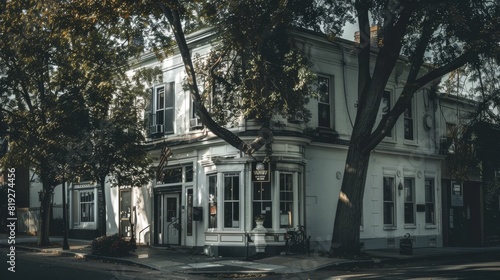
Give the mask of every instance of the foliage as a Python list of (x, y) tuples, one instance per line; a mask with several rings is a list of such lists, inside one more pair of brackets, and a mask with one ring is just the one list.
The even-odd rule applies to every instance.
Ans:
[(242, 2), (222, 1), (206, 2), (202, 13), (209, 24), (215, 28), (218, 40), (208, 58), (200, 61), (197, 74), (204, 88), (204, 95), (213, 102), (208, 106), (213, 109), (215, 117), (223, 122), (242, 115), (246, 118), (255, 119), (267, 123), (276, 115), (281, 115), (286, 118), (307, 122), (311, 114), (304, 106), (312, 94), (310, 87), (316, 77), (310, 70), (311, 63), (298, 47), (290, 33), (292, 24), (303, 24), (310, 19), (314, 1), (262, 1)]
[[(55, 186), (61, 182), (88, 172), (94, 156), (108, 157), (90, 150), (88, 143), (96, 143), (109, 146), (100, 150), (113, 154), (119, 150), (121, 161), (114, 161), (117, 170), (132, 170), (138, 175), (127, 177), (135, 179), (145, 172), (130, 167), (148, 162), (138, 150), (140, 138), (135, 125), (129, 126), (134, 119), (114, 116), (114, 121), (106, 121), (114, 97), (125, 100), (123, 109), (133, 113), (131, 85), (124, 73), (129, 58), (141, 50), (141, 46), (129, 43), (131, 36), (141, 30), (139, 25), (128, 19), (121, 4), (115, 1), (94, 2), (78, 1), (31, 1), (3, 1), (0, 6), (0, 99), (2, 114), (2, 124), (8, 124), (9, 153), (2, 158), (3, 164), (9, 162), (14, 165), (29, 166), (38, 176), (43, 185), (42, 212), (48, 215), (42, 215), (42, 243), (48, 243), (49, 198)], [(115, 141), (92, 142), (92, 138), (97, 135), (113, 136)], [(109, 129), (101, 134), (103, 126)], [(130, 158), (123, 154), (129, 152)]]
[(91, 248), (92, 254), (96, 255), (109, 256), (116, 257), (125, 256), (134, 249), (130, 242), (125, 240), (117, 234), (112, 235), (108, 236), (105, 235), (94, 239), (91, 244)]

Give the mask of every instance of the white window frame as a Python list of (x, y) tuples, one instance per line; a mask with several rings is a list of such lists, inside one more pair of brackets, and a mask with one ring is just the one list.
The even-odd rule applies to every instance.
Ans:
[[(153, 91), (152, 102), (153, 100), (152, 109), (153, 119), (152, 123), (154, 126), (159, 125), (163, 125), (163, 134), (175, 134), (175, 101), (176, 97), (175, 90), (175, 82), (171, 81), (173, 82), (169, 82), (154, 86)], [(172, 91), (172, 102), (171, 106), (167, 106), (167, 93), (168, 89)], [(163, 101), (159, 102), (158, 94), (163, 88)], [(158, 121), (158, 115), (160, 111), (163, 111), (163, 119)], [(167, 111), (171, 111), (172, 118), (171, 122), (167, 117)], [(165, 124), (172, 122), (172, 129), (167, 130), (167, 125)]]
[[(222, 194), (222, 213), (221, 215), (222, 223), (221, 225), (223, 229), (228, 230), (236, 230), (241, 229), (242, 225), (242, 195), (243, 195), (242, 190), (242, 177), (240, 172), (226, 172), (222, 174), (221, 190)], [(226, 193), (225, 192), (225, 183), (227, 177), (238, 177), (238, 199), (230, 199), (226, 200), (225, 197)], [(226, 203), (230, 203), (233, 205), (232, 209), (235, 209), (233, 204), (237, 203), (238, 215), (238, 225), (236, 226), (226, 227), (225, 215), (226, 211)], [(236, 221), (232, 219), (231, 222), (233, 223)], [(233, 216), (234, 218), (234, 213)]]
[[(334, 109), (333, 102), (333, 98), (334, 94), (333, 90), (334, 86), (334, 77), (330, 75), (317, 74), (317, 78), (318, 77), (316, 88), (318, 92), (319, 95), (317, 109), (317, 113), (316, 118), (317, 116), (318, 127), (323, 128), (330, 128), (330, 129), (334, 127), (334, 118), (333, 107)], [(321, 95), (318, 87), (320, 78), (327, 79), (328, 79), (328, 99), (330, 99), (326, 102), (321, 100)], [(323, 125), (320, 124), (320, 105), (327, 106), (328, 106), (329, 122), (327, 126)]]

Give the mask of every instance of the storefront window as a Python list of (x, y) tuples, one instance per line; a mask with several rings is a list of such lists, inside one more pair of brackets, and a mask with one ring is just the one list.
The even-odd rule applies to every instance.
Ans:
[(92, 191), (81, 191), (79, 196), (80, 200), (79, 202), (80, 204), (80, 222), (94, 222), (94, 192)]
[(224, 228), (239, 228), (240, 204), (240, 191), (239, 174), (225, 174), (224, 177)]
[[(293, 215), (292, 217), (293, 209), (294, 196), (293, 187), (293, 174), (281, 173), (280, 176), (280, 211), (281, 219), (280, 227), (285, 228), (293, 225)], [(285, 223), (287, 217), (288, 219), (288, 223)]]
[(272, 205), (271, 186), (271, 182), (253, 182), (253, 215), (254, 227), (256, 226), (255, 221), (256, 218), (261, 215), (265, 217), (263, 225), (266, 228), (272, 228)]

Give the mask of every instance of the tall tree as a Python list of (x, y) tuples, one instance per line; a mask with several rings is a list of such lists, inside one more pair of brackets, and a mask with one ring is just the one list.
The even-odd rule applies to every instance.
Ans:
[[(138, 50), (136, 46), (129, 44), (132, 23), (123, 14), (107, 13), (110, 9), (119, 10), (120, 2), (89, 3), (81, 1), (28, 1), (4, 1), (0, 3), (0, 97), (2, 114), (8, 126), (9, 152), (2, 160), (30, 167), (38, 176), (43, 186), (41, 198), (41, 222), (39, 232), (39, 245), (49, 245), (50, 198), (54, 189), (68, 173), (68, 163), (78, 158), (82, 166), (90, 166), (90, 159), (76, 149), (91, 133), (100, 119), (108, 114), (114, 94), (123, 89), (126, 83), (123, 75), (128, 58)], [(117, 136), (127, 140), (126, 132), (135, 131), (135, 127), (124, 121), (118, 125), (112, 124), (113, 130), (123, 131)], [(125, 143), (121, 140), (114, 143), (114, 150), (131, 150), (137, 142)], [(118, 163), (128, 168), (131, 164), (128, 160)]]
[[(359, 227), (361, 220), (361, 209), (368, 165), (371, 151), (376, 147), (393, 127), (399, 117), (409, 105), (413, 97), (420, 88), (465, 65), (480, 63), (481, 55), (494, 58), (498, 66), (499, 40), (498, 24), (500, 19), (500, 5), (493, 1), (372, 1), (358, 0), (353, 2), (353, 14), (356, 16), (360, 32), (360, 42), (358, 50), (358, 103), (356, 119), (350, 141), (343, 180), (334, 224), (331, 251), (336, 254), (353, 254), (359, 250)], [(377, 113), (385, 87), (401, 54), (406, 57), (409, 70), (404, 82), (404, 88), (394, 106), (379, 123), (375, 123)], [(370, 35), (370, 15), (379, 22), (383, 30), (383, 43), (379, 48), (374, 64), (372, 66)], [(332, 8), (336, 5), (336, 1), (331, 1)], [(426, 67), (423, 63), (430, 63), (431, 67)]]

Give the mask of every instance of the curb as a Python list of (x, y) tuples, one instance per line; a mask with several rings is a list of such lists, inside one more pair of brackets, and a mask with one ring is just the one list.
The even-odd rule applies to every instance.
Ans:
[[(101, 260), (108, 261), (116, 263), (120, 263), (129, 265), (133, 265), (150, 269), (162, 271), (160, 269), (141, 263), (129, 260), (118, 258), (104, 256), (100, 256), (86, 253), (75, 252), (68, 250), (69, 251), (63, 250), (56, 250), (48, 248), (47, 249), (41, 248), (37, 248), (20, 245), (16, 245), (16, 249), (20, 249), (26, 251), (48, 253), (57, 254), (61, 256), (73, 257), (92, 260)], [(10, 246), (6, 244), (0, 244), (0, 247), (9, 248)]]

